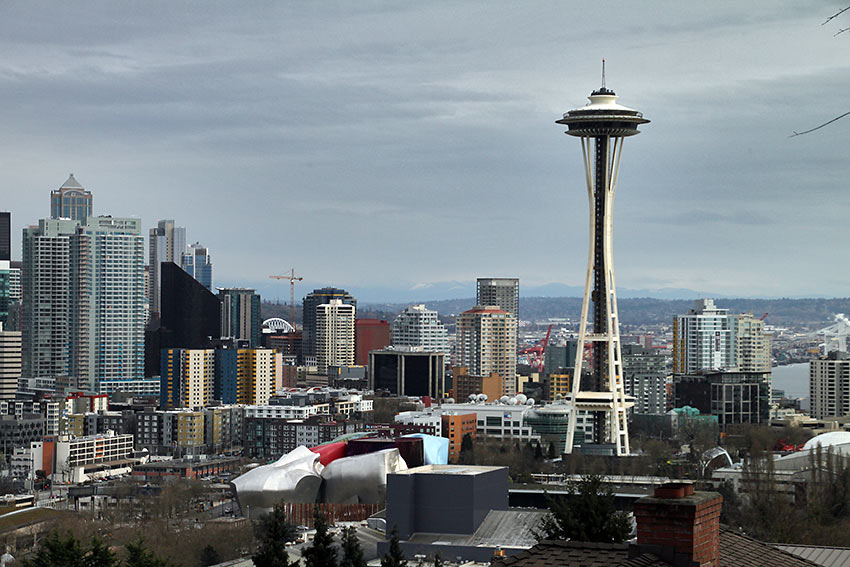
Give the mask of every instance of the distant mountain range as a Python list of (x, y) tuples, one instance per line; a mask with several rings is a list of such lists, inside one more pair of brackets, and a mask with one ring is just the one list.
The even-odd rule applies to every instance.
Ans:
[[(730, 313), (742, 313), (751, 312), (758, 317), (767, 314), (765, 319), (768, 324), (780, 326), (806, 327), (813, 330), (823, 327), (832, 322), (835, 313), (850, 313), (850, 298), (811, 298), (795, 299), (785, 298), (775, 299), (753, 298), (719, 298), (715, 295), (717, 307), (728, 309)], [(683, 314), (693, 307), (693, 299), (665, 299), (642, 297), (622, 297), (618, 300), (620, 321), (625, 325), (671, 324), (674, 314)], [(393, 302), (380, 302), (358, 301), (358, 317), (367, 318), (371, 317), (391, 320), (408, 305), (415, 303), (424, 303), (428, 308), (436, 310), (445, 319), (474, 307), (474, 292), (464, 298), (427, 301)], [(552, 318), (567, 318), (576, 320), (580, 317), (581, 297), (520, 297), (520, 316), (522, 320), (543, 321)], [(288, 306), (281, 304), (263, 303), (263, 318), (278, 316), (289, 319)], [(296, 308), (296, 319), (301, 322), (300, 301)]]

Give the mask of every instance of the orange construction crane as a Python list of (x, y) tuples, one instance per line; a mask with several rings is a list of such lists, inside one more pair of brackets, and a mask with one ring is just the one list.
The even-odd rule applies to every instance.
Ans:
[(278, 280), (289, 280), (290, 284), (290, 323), (294, 330), (297, 329), (295, 321), (294, 294), (294, 286), (296, 281), (302, 281), (303, 277), (295, 277), (294, 267), (290, 269), (290, 274), (286, 275), (269, 275), (270, 278)]
[(762, 321), (770, 314), (766, 312), (758, 319), (761, 321)]

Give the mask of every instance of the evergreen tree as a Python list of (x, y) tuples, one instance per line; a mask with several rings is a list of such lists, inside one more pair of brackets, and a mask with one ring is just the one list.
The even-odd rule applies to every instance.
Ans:
[(289, 560), (285, 545), (288, 541), (294, 541), (297, 536), (294, 526), (288, 523), (283, 508), (279, 505), (274, 507), (272, 512), (262, 517), (255, 525), (255, 538), (258, 542), (258, 547), (252, 558), (255, 567), (289, 567)]
[(111, 552), (103, 541), (98, 538), (92, 538), (90, 547), (85, 548), (76, 537), (69, 533), (65, 537), (56, 532), (54, 532), (44, 540), (34, 556), (22, 561), (23, 567), (118, 567), (119, 561), (115, 554)]
[(631, 523), (627, 513), (615, 510), (613, 493), (603, 484), (603, 477), (599, 475), (587, 475), (568, 486), (569, 497), (549, 500), (551, 513), (542, 521), (535, 535), (540, 539), (551, 539), (614, 543), (622, 543), (631, 533)]
[(127, 556), (125, 562), (126, 567), (170, 567), (170, 562), (157, 556), (145, 547), (143, 539), (140, 537), (134, 542), (128, 543), (126, 546)]
[(555, 444), (550, 442), (548, 449), (548, 452), (547, 456), (550, 460), (556, 458), (556, 450), (554, 445)]
[(534, 447), (534, 460), (538, 461), (543, 459), (543, 453), (541, 445), (538, 441)]
[(216, 565), (221, 562), (221, 558), (216, 550), (212, 545), (209, 544), (201, 550), (200, 557), (200, 563), (201, 567), (207, 567), (211, 566)]
[(463, 436), (458, 457), (458, 462), (461, 464), (474, 464), (474, 450), (472, 438), (469, 433), (468, 433)]
[(364, 558), (364, 554), (357, 536), (357, 530), (352, 526), (344, 529), (342, 533), (342, 558), (340, 562), (340, 567), (366, 567), (366, 562)]
[(434, 556), (433, 563), (433, 567), (444, 567), (444, 562), (439, 552), (437, 552)]
[(314, 523), (315, 533), (311, 547), (304, 550), (303, 555), (305, 561), (306, 567), (338, 567), (337, 552), (333, 545), (333, 537), (329, 532), (327, 521), (317, 506), (314, 510)]
[(388, 551), (381, 560), (381, 567), (407, 567), (407, 562), (401, 549), (397, 527), (395, 525), (391, 532), (390, 542)]

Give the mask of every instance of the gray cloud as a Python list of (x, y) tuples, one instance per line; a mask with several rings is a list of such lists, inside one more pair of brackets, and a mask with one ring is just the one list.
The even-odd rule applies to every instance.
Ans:
[(0, 163), (8, 186), (2, 208), (12, 209), (16, 231), (47, 213), (47, 194), (71, 171), (95, 194), (96, 212), (139, 215), (149, 227), (159, 218), (175, 218), (213, 251), (218, 283), (264, 286), (268, 274), (292, 265), (317, 282), (365, 288), (467, 280), (483, 274), (518, 275), (524, 282), (581, 284), (586, 259), (587, 209), (578, 142), (561, 134), (554, 120), (565, 110), (584, 104), (586, 94), (598, 84), (600, 58), (609, 59), (609, 85), (653, 121), (638, 138), (627, 141), (615, 211), (615, 252), (620, 287), (687, 287), (733, 294), (847, 294), (850, 265), (839, 262), (827, 277), (810, 277), (848, 249), (841, 240), (829, 247), (850, 212), (847, 194), (846, 121), (801, 138), (786, 137), (843, 111), (850, 73), (842, 42), (819, 24), (833, 7), (813, 2), (793, 5), (722, 3), (683, 6), (669, 1), (620, 6), (547, 3), (500, 6), (464, 2), (399, 6), (377, 2), (335, 5), (272, 3), (251, 5), (163, 3), (144, 7), (111, 3), (7, 7), (0, 28), (0, 121)]

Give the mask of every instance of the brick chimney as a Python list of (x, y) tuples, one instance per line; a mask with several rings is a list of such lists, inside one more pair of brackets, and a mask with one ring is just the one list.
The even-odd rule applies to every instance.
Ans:
[(693, 484), (684, 482), (671, 482), (656, 488), (653, 496), (642, 497), (634, 504), (634, 513), (637, 524), (637, 543), (630, 548), (630, 555), (634, 556), (643, 553), (652, 553), (679, 567), (718, 567), (719, 547), (719, 528), (722, 503), (722, 496), (716, 492), (695, 492)]

